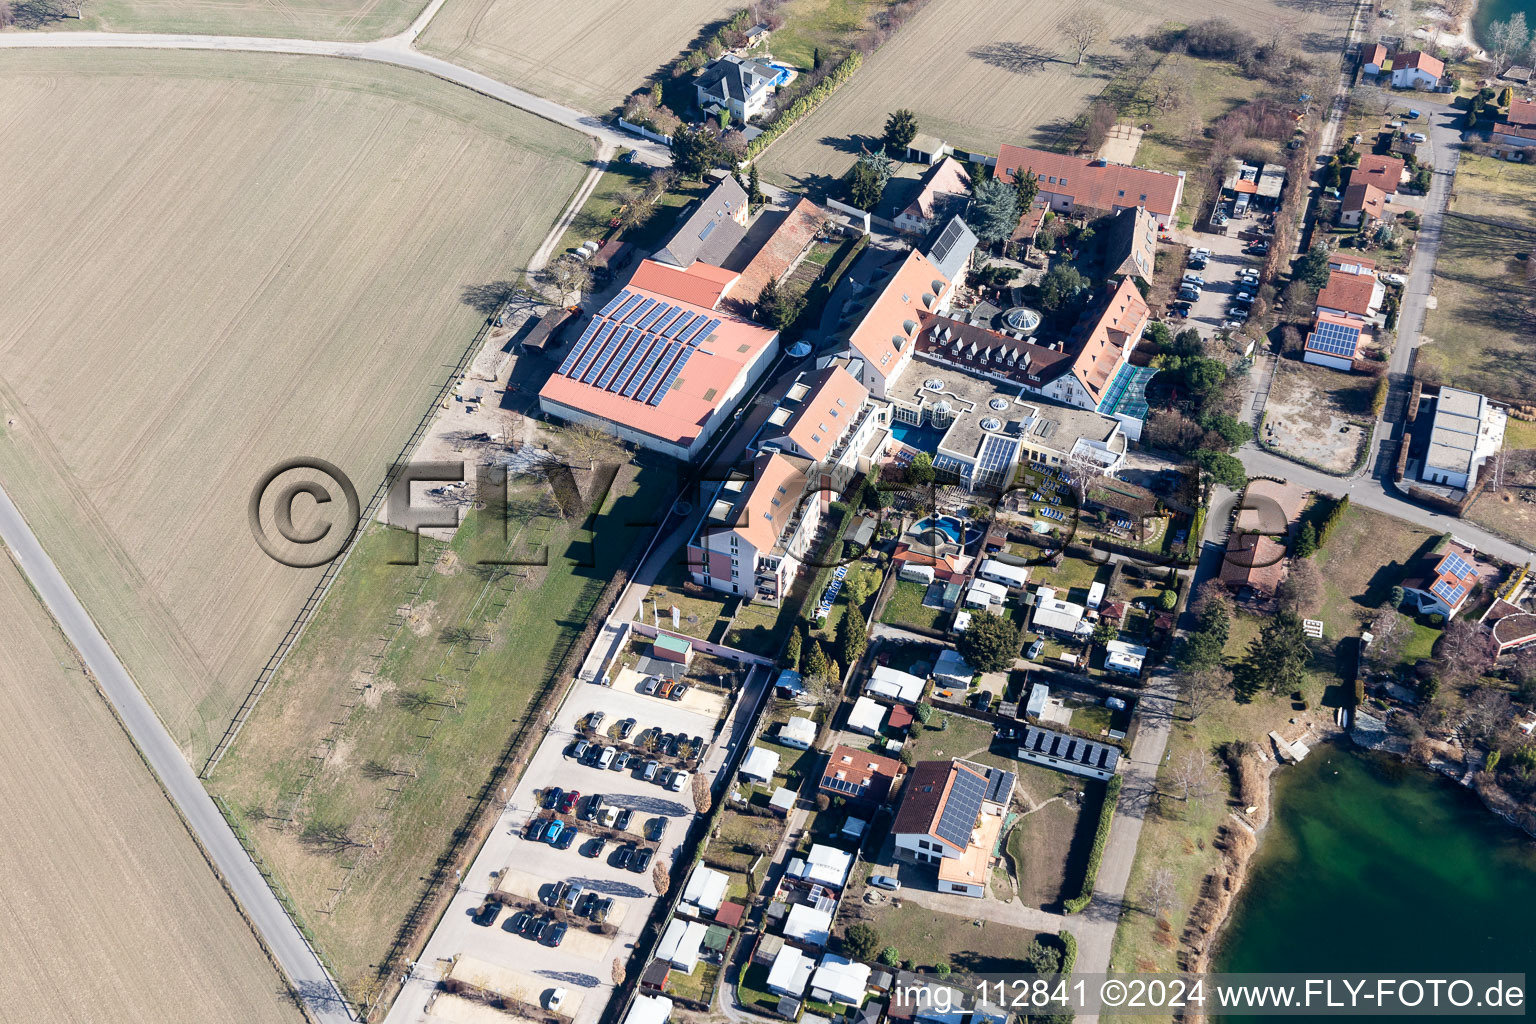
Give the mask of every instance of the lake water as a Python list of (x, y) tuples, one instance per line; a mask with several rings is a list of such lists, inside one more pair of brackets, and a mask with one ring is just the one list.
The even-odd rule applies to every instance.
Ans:
[(1327, 744), (1296, 766), (1283, 769), (1277, 784), (1277, 816), (1266, 831), (1249, 880), (1224, 936), (1215, 970), (1226, 972), (1299, 971), (1536, 971), (1536, 843), (1486, 810), (1471, 792), (1430, 772)]
[(1487, 36), (1486, 27), (1493, 22), (1507, 19), (1517, 11), (1524, 12), (1529, 27), (1536, 27), (1536, 0), (1480, 0), (1473, 21), (1473, 35), (1481, 43), (1486, 43)]

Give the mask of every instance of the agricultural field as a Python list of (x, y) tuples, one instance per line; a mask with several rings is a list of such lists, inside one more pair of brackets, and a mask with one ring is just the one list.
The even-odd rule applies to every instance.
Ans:
[(0, 645), (0, 747), (6, 751), (6, 785), (0, 803), (0, 836), (5, 836), (0, 878), (7, 910), (0, 918), (0, 952), (8, 966), (3, 1016), (8, 1020), (137, 1021), (189, 1024), (226, 1020), (270, 1024), (299, 1024), (303, 1019), (279, 976), (143, 761), (10, 559), (0, 555), (0, 621), (5, 622), (5, 642)]
[(85, 0), (77, 12), (74, 0), (18, 0), (12, 4), (18, 28), (25, 30), (70, 31), (157, 32), (328, 39), (354, 41), (378, 39), (403, 31), (426, 6), (428, 0), (294, 0), (290, 2), (268, 3), (246, 0)]
[(1536, 315), (1529, 301), (1531, 283), (1536, 277), (1536, 218), (1526, 213), (1527, 202), (1522, 202), (1536, 178), (1529, 170), (1487, 161), (1472, 160), (1466, 180), (1458, 168), (1454, 202), (1445, 219), (1433, 286), (1435, 308), (1428, 310), (1424, 330), (1426, 344), (1416, 352), (1415, 370), (1420, 377), (1475, 390), (1506, 401), (1523, 401), (1536, 392), (1536, 360), (1526, 340), (1536, 332)]
[(1341, 41), (1348, 22), (1348, 5), (1321, 5), (1304, 13), (1279, 1), (1245, 5), (1234, 0), (1149, 6), (1107, 1), (1098, 6), (1108, 30), (1079, 68), (1067, 54), (1067, 41), (1057, 28), (1063, 8), (1035, 0), (1000, 7), (963, 0), (933, 0), (865, 63), (853, 79), (819, 107), (813, 115), (765, 152), (761, 164), (769, 180), (823, 191), (853, 163), (862, 145), (876, 141), (889, 111), (904, 107), (916, 111), (923, 132), (941, 137), (958, 148), (993, 154), (1002, 142), (1049, 148), (1056, 144), (1089, 103), (1116, 76), (1125, 41), (1163, 22), (1185, 23), (1220, 16), (1266, 37), (1279, 17), (1295, 22), (1294, 38), (1324, 42)]
[(589, 144), (580, 136), (423, 75), (348, 61), (237, 54), (6, 51), (0, 58), (0, 119), (8, 128), (0, 169), (12, 200), (0, 210), (7, 316), (0, 330), (0, 473), (15, 501), (193, 764), (208, 754), (314, 584), (319, 570), (286, 569), (266, 557), (252, 540), (245, 504), (261, 473), (292, 456), (320, 456), (343, 468), (366, 501), (482, 321), (468, 294), (486, 283), (515, 280), (583, 175)]
[[(473, 511), (450, 543), (422, 540), (418, 565), (390, 564), (403, 533), (375, 524), (369, 528), (314, 620), (209, 783), (235, 815), (351, 993), (366, 999), (370, 979), (423, 891), (423, 881), (446, 850), (510, 744), (519, 740), (538, 703), (623, 560), (646, 533), (659, 497), (671, 491), (664, 471), (624, 466), (608, 491), (601, 516), (589, 520), (585, 506), (562, 509), (544, 480), (520, 477), (512, 489), (507, 537), (494, 513)], [(601, 474), (582, 473), (574, 479), (586, 502), (598, 499)]]
[(742, 7), (738, 0), (682, 0), (661, 4), (646, 0), (625, 0), (597, 5), (574, 5), (564, 0), (448, 0), (417, 42), (423, 50), (548, 98), (594, 113), (606, 113), (695, 44), (702, 29)]

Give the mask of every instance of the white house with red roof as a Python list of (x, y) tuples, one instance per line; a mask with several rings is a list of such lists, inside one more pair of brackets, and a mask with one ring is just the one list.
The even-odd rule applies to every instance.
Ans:
[(1363, 224), (1368, 225), (1382, 219), (1386, 212), (1387, 193), (1373, 184), (1362, 182), (1352, 182), (1347, 188), (1342, 199), (1339, 215), (1340, 225), (1357, 227)]
[(1511, 100), (1507, 113), (1494, 125), (1489, 134), (1493, 155), (1499, 158), (1517, 162), (1529, 159), (1531, 153), (1536, 152), (1536, 102), (1516, 98)]
[(1391, 60), (1391, 79), (1393, 87), (1408, 89), (1433, 89), (1439, 82), (1445, 72), (1445, 64), (1440, 59), (1422, 51), (1409, 51), (1396, 53)]
[(835, 496), (814, 489), (809, 460), (767, 451), (755, 458), (749, 472), (722, 484), (697, 534), (688, 546), (688, 566), (695, 583), (723, 592), (778, 605), (787, 591), (799, 566), (810, 548), (825, 508)]
[(1140, 206), (1154, 213), (1163, 227), (1173, 223), (1181, 200), (1185, 180), (1183, 172), (1172, 174), (1101, 160), (1095, 160), (1005, 144), (1000, 147), (995, 171), (999, 178), (1011, 181), (1025, 173), (1034, 173), (1038, 184), (1040, 197), (1049, 199), (1050, 208), (1059, 213), (1071, 213), (1079, 207), (1109, 213)]
[(750, 387), (771, 364), (779, 349), (779, 333), (715, 308), (736, 275), (699, 261), (682, 270), (645, 260), (625, 287), (587, 322), (583, 331), (539, 393), (540, 408), (545, 414), (607, 431), (622, 439), (685, 461), (695, 458), (719, 426), (726, 421), (737, 397)]
[(1317, 311), (1366, 322), (1371, 321), (1377, 316), (1386, 291), (1374, 274), (1332, 270), (1325, 286), (1318, 294), (1316, 305)]
[(760, 450), (776, 450), (814, 462), (821, 487), (839, 494), (859, 471), (867, 471), (883, 452), (880, 442), (885, 435), (883, 419), (863, 385), (839, 362), (801, 375), (770, 415), (758, 442)]
[(953, 296), (954, 285), (927, 256), (914, 248), (893, 271), (888, 268), (881, 271), (871, 285), (881, 290), (848, 339), (848, 349), (858, 365), (856, 375), (867, 390), (877, 398), (885, 399), (889, 385), (898, 379), (911, 361), (922, 313), (943, 313)]
[(963, 210), (963, 204), (970, 196), (971, 178), (960, 161), (951, 156), (943, 159), (924, 176), (917, 195), (895, 218), (894, 223), (898, 230), (922, 233), (929, 231), (943, 218), (957, 210)]

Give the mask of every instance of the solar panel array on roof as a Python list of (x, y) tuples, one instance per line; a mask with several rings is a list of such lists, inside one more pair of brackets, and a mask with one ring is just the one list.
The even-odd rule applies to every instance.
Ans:
[(1432, 592), (1443, 600), (1448, 606), (1453, 607), (1462, 599), (1466, 592), (1466, 588), (1458, 584), (1454, 584), (1447, 580), (1441, 580), (1432, 585)]
[(633, 295), (628, 289), (623, 289), (600, 310), (597, 315), (599, 317), (606, 317), (613, 313), (620, 305)]
[(1099, 770), (1113, 771), (1120, 755), (1119, 748), (1062, 734), (1032, 726), (1026, 726), (1023, 743), (1019, 749), (1021, 755), (1031, 753), (1045, 756)]
[(992, 803), (1005, 804), (1009, 801), (1016, 778), (1014, 773), (994, 768), (989, 771), (986, 800)]
[(1308, 339), (1308, 347), (1323, 353), (1345, 357), (1353, 357), (1359, 342), (1360, 332), (1358, 328), (1323, 321), (1318, 324), (1316, 330)]
[(846, 779), (840, 779), (829, 775), (823, 777), (821, 784), (822, 788), (829, 789), (857, 796), (861, 794), (864, 787)]
[(667, 302), (624, 290), (607, 303), (590, 322), (557, 371), (570, 379), (650, 405), (658, 405), (671, 389), (696, 346), (720, 325), (720, 320), (692, 312)]
[(940, 818), (934, 828), (934, 834), (962, 850), (968, 846), (987, 791), (987, 782), (968, 770), (955, 768), (953, 772), (953, 780)]
[(670, 368), (665, 377), (646, 400), (647, 404), (654, 405), (659, 404), (676, 379), (691, 355), (693, 350), (685, 348)]
[(1447, 553), (1442, 563), (1440, 570), (1442, 574), (1449, 574), (1461, 578), (1474, 574), (1472, 567), (1456, 553)]

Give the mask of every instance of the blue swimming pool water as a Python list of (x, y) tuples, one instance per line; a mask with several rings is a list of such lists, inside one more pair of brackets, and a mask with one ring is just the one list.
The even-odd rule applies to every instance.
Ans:
[(775, 87), (782, 85), (787, 81), (793, 70), (787, 66), (776, 62), (769, 62), (769, 66), (777, 69), (778, 73), (772, 83)]
[(961, 540), (961, 532), (962, 524), (956, 519), (948, 517), (933, 518), (929, 517), (921, 520), (914, 524), (913, 531), (919, 534), (931, 529), (936, 529), (947, 537), (951, 543), (959, 544)]
[(918, 451), (935, 452), (946, 431), (931, 426), (910, 424), (898, 421), (892, 424), (892, 433), (899, 442)]

